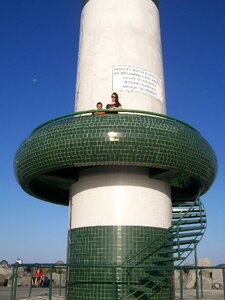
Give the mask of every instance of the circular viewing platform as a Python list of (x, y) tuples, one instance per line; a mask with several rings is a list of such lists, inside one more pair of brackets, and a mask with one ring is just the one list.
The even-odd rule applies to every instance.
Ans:
[(206, 140), (191, 126), (177, 119), (165, 115), (143, 111), (121, 109), (114, 112), (107, 110), (102, 110), (105, 114), (98, 115), (96, 110), (91, 110), (73, 113), (51, 120), (37, 127), (22, 143), (15, 156), (14, 166), (17, 179), (23, 189), (29, 194), (40, 199), (68, 206), (69, 196), (69, 188), (79, 177), (79, 170), (82, 168), (98, 166), (140, 166), (149, 168), (149, 177), (156, 179), (169, 181), (174, 193), (194, 195), (203, 194), (209, 189), (215, 177), (217, 169), (217, 161), (213, 150)]

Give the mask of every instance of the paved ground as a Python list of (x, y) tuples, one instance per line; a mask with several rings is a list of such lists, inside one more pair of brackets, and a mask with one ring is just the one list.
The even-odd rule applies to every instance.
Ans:
[[(27, 297), (29, 296), (29, 288), (25, 287), (18, 287), (17, 290), (16, 296), (16, 300), (48, 300), (48, 296), (49, 290), (48, 288), (33, 288), (32, 290), (31, 297)], [(11, 288), (5, 287), (0, 287), (0, 300), (10, 300), (11, 290)], [(63, 296), (59, 296), (60, 294), (59, 289), (55, 289), (55, 287), (52, 292), (52, 300), (64, 300), (64, 289), (61, 290), (61, 295)]]
[[(200, 292), (199, 295), (199, 299), (216, 300), (225, 300), (223, 290), (206, 290), (208, 291), (203, 291), (203, 298), (200, 297)], [(187, 300), (191, 300), (196, 299), (196, 290), (184, 290), (184, 295), (183, 293), (184, 298), (182, 299)], [(177, 290), (176, 295), (176, 300), (179, 300), (180, 298), (180, 294)]]
[[(48, 292), (49, 292), (48, 288), (37, 288), (32, 289), (32, 292), (31, 297), (27, 297), (29, 296), (29, 288), (19, 287), (17, 290), (17, 295), (16, 300), (48, 300)], [(201, 299), (212, 300), (224, 300), (223, 290), (213, 290), (211, 291), (204, 291), (204, 297)], [(0, 287), (0, 300), (10, 300), (11, 289), (7, 287)], [(194, 290), (184, 290), (184, 300), (191, 300), (196, 299), (196, 291)], [(59, 289), (53, 289), (52, 298), (52, 300), (64, 300), (64, 292), (63, 288), (61, 291), (61, 295), (63, 296), (59, 296)], [(177, 290), (176, 295), (176, 300), (180, 299), (179, 293)], [(97, 299), (92, 299), (95, 300), (99, 300)]]

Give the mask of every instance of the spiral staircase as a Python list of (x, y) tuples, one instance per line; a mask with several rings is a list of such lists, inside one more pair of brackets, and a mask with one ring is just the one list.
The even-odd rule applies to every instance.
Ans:
[[(173, 275), (171, 271), (166, 269), (165, 266), (180, 265), (182, 264), (195, 248), (204, 234), (206, 227), (206, 216), (205, 209), (198, 196), (193, 198), (188, 196), (181, 199), (179, 195), (173, 195), (172, 220), (172, 225), (161, 237), (156, 239), (151, 245), (147, 245), (138, 252), (127, 259), (126, 263), (134, 265), (145, 265), (144, 270), (146, 276), (141, 276), (138, 278), (138, 282), (131, 282), (128, 295), (124, 299), (141, 299), (146, 300), (151, 298), (164, 288), (171, 288), (171, 280), (173, 280)], [(161, 266), (165, 268), (165, 269), (156, 269)]]

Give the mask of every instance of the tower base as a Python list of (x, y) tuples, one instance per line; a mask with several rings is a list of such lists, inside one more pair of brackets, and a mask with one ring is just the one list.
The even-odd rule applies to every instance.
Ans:
[[(151, 295), (151, 299), (156, 300), (170, 300), (174, 299), (173, 277), (169, 275), (170, 271), (152, 272), (149, 270), (149, 266), (157, 266), (157, 260), (158, 254), (153, 249), (165, 240), (161, 237), (167, 229), (150, 227), (134, 226), (97, 226), (93, 227), (89, 227), (73, 229), (69, 232), (70, 242), (70, 264), (77, 265), (70, 267), (68, 293), (68, 300), (95, 300), (134, 299), (140, 296), (143, 291), (146, 293), (140, 299), (148, 299), (147, 294)], [(144, 281), (151, 276), (158, 279), (161, 283), (153, 282), (145, 285)], [(141, 251), (147, 243), (150, 247), (145, 251)], [(153, 253), (148, 258), (148, 253)], [(127, 267), (130, 266), (136, 266), (136, 268)]]

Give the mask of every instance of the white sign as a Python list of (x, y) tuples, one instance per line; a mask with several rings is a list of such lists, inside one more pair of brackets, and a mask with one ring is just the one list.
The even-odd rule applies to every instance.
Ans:
[(113, 67), (113, 90), (123, 90), (139, 92), (145, 93), (155, 97), (163, 102), (163, 98), (162, 81), (159, 77), (152, 73), (146, 70), (136, 67), (130, 66), (121, 65)]

